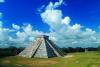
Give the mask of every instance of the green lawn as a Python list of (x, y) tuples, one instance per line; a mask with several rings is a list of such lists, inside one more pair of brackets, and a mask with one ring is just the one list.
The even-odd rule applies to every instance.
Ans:
[[(100, 53), (98, 52), (88, 52), (86, 53), (73, 53), (69, 54), (65, 57), (59, 58), (53, 58), (45, 59), (33, 58), (29, 59), (29, 58), (16, 57), (12, 57), (0, 58), (0, 65), (4, 65), (4, 67), (100, 67)], [(66, 57), (68, 56), (73, 56), (71, 57)]]

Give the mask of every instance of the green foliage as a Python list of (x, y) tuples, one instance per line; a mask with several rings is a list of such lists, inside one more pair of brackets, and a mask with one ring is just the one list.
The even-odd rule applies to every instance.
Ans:
[(100, 53), (100, 47), (99, 45), (98, 50)]

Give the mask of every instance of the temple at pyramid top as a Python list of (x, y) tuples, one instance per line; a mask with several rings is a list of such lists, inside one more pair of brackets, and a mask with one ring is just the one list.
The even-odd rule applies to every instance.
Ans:
[(41, 58), (45, 58), (58, 57), (62, 57), (64, 55), (62, 51), (50, 40), (49, 41), (49, 37), (45, 35), (40, 35), (42, 36), (38, 36), (36, 39), (30, 46), (26, 48), (20, 53), (19, 53), (18, 57), (19, 56), (30, 58), (34, 57)]
[(43, 38), (48, 39), (50, 37), (45, 35), (41, 35), (36, 38)]

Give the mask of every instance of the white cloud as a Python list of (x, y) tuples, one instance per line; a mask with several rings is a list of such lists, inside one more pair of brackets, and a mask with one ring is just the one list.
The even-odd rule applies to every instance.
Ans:
[[(37, 36), (45, 34), (50, 36), (51, 41), (52, 40), (58, 45), (62, 47), (63, 45), (63, 47), (66, 46), (66, 47), (69, 46), (73, 47), (78, 46), (79, 48), (79, 46), (83, 47), (90, 46), (98, 46), (100, 39), (100, 37), (97, 36), (100, 36), (100, 35), (96, 33), (96, 32), (91, 29), (87, 28), (86, 29), (85, 31), (78, 32), (74, 33), (71, 31), (68, 32), (68, 30), (71, 30), (66, 28), (62, 28), (60, 29), (65, 31), (58, 31), (60, 32), (56, 31), (58, 32), (53, 31), (49, 33), (44, 33), (40, 31), (36, 30), (33, 30), (33, 28), (31, 24), (28, 24), (24, 26), (19, 27), (23, 30), (18, 30), (15, 32), (14, 30), (14, 32), (7, 28), (4, 28), (2, 23), (1, 22), (0, 33), (1, 38), (0, 36), (0, 42), (1, 42), (0, 46), (7, 47), (11, 45), (11, 43), (14, 43), (15, 46), (25, 46), (30, 45), (30, 43), (34, 41), (35, 37), (37, 37)], [(80, 25), (77, 24), (73, 26), (70, 25), (70, 28), (72, 28), (76, 30), (81, 30), (81, 29)], [(13, 32), (13, 35), (10, 35), (11, 32)], [(5, 44), (5, 46), (2, 45), (3, 44)], [(12, 36), (15, 35), (14, 37)]]
[(29, 41), (33, 42), (35, 39), (35, 37), (29, 37)]
[(81, 25), (80, 24), (76, 24), (72, 26), (72, 29), (76, 31), (80, 30), (81, 29)]
[(11, 30), (7, 28), (3, 28), (3, 24), (4, 23), (0, 22), (0, 41), (8, 41), (9, 37), (9, 32), (10, 34)]
[(36, 37), (40, 35), (43, 35), (44, 33), (40, 31), (36, 30), (33, 30), (33, 28), (31, 24), (27, 24), (27, 25), (22, 26), (22, 31), (20, 31), (20, 30), (16, 32), (16, 37), (17, 37), (15, 41), (16, 41), (23, 44), (23, 46), (27, 45), (31, 45), (28, 43), (30, 43), (31, 41), (32, 43), (35, 38)]
[(50, 36), (49, 39), (53, 41), (56, 41), (56, 38), (52, 36)]
[(62, 3), (63, 5), (63, 0), (59, 0), (59, 2), (55, 2), (54, 7), (55, 8), (59, 7)]
[(23, 42), (27, 36), (25, 33), (26, 32), (22, 32), (18, 31), (16, 34), (19, 40), (19, 41)]
[[(69, 24), (71, 23), (71, 20), (69, 16), (67, 16), (63, 18), (63, 15), (61, 10), (57, 8), (59, 7), (59, 6), (63, 4), (63, 0), (59, 0), (59, 2), (55, 2), (55, 3), (50, 2), (47, 6), (44, 12), (42, 14), (41, 12), (41, 17), (43, 21), (44, 22), (50, 26), (50, 33), (48, 33), (48, 34), (52, 40), (56, 41), (56, 45), (57, 44), (60, 46), (73, 46), (71, 47), (79, 46), (77, 47), (81, 46), (83, 47), (90, 46), (94, 46), (96, 45), (96, 41), (97, 43), (99, 39), (100, 41), (100, 39), (96, 37), (99, 37), (96, 35), (97, 33), (91, 29), (87, 28), (86, 27), (85, 31), (81, 29), (84, 27), (79, 24), (75, 24), (73, 25)], [(92, 45), (92, 41), (94, 41), (94, 42)]]
[[(44, 22), (48, 24), (52, 30), (53, 30), (57, 31), (58, 29), (61, 30), (61, 26), (62, 28), (65, 27), (67, 24), (68, 26), (71, 20), (70, 17), (67, 16), (63, 18), (63, 15), (61, 10), (57, 9), (55, 8), (57, 8), (61, 5), (63, 4), (63, 0), (58, 0), (60, 1), (53, 4), (51, 1), (49, 4), (48, 4), (45, 10), (45, 11), (40, 14), (43, 21)], [(64, 24), (65, 24), (65, 25), (64, 26)]]
[[(16, 47), (21, 46), (25, 46), (30, 45), (30, 44), (35, 38), (36, 37), (40, 35), (43, 35), (44, 33), (40, 31), (36, 30), (33, 30), (33, 28), (31, 24), (24, 25), (20, 27), (18, 25), (12, 24), (13, 29), (12, 27), (12, 29), (6, 28), (3, 27), (3, 23), (1, 21), (0, 24), (0, 47), (9, 47), (11, 45), (12, 45), (13, 42), (13, 46), (18, 46)], [(16, 32), (15, 30), (16, 28)], [(4, 45), (5, 43), (5, 46)]]
[(43, 13), (41, 14), (42, 20), (49, 25), (50, 25), (51, 28), (55, 29), (60, 27), (61, 23), (62, 14), (61, 11), (57, 10), (48, 10), (48, 9)]
[[(80, 47), (94, 46), (98, 46), (99, 43), (100, 45), (100, 34), (93, 30), (89, 28), (83, 28), (86, 30), (81, 29), (84, 27), (79, 24), (75, 24), (73, 25), (69, 24), (71, 23), (71, 20), (69, 16), (66, 16), (64, 17), (62, 12), (58, 7), (63, 4), (63, 0), (59, 0), (59, 2), (54, 3), (50, 2), (47, 6), (48, 7), (43, 6), (42, 6), (40, 10), (41, 10), (45, 7), (45, 11), (40, 14), (41, 17), (44, 23), (48, 24), (50, 27), (50, 32), (46, 33), (42, 32), (43, 31), (34, 30), (33, 26), (30, 24), (28, 24), (21, 26), (14, 24), (12, 24), (12, 29), (7, 28), (3, 27), (3, 23), (4, 22), (0, 21), (0, 47), (3, 46), (8, 46), (12, 45), (9, 43), (14, 43), (15, 46), (23, 46), (30, 45), (30, 44), (35, 38), (36, 37), (40, 35), (46, 35), (50, 36), (51, 41), (52, 40), (58, 45), (62, 47), (66, 47), (70, 46), (73, 47), (78, 46), (78, 47), (82, 46)], [(2, 17), (2, 12), (0, 16)], [(15, 30), (17, 31), (14, 31)]]
[(0, 12), (0, 19), (2, 19), (2, 12)]
[(28, 35), (31, 35), (32, 33), (32, 28), (31, 24), (27, 24), (27, 25), (23, 27), (24, 32)]
[(96, 33), (96, 32), (89, 28), (86, 28), (86, 30), (85, 34), (87, 34), (92, 35)]
[(70, 17), (66, 16), (68, 17), (66, 17), (62, 20), (62, 24), (64, 24), (69, 25), (69, 24), (71, 21)]
[(0, 23), (0, 29), (3, 25), (3, 22), (1, 20)]
[(12, 25), (12, 26), (14, 29), (19, 30), (20, 28), (20, 26), (13, 24)]
[(95, 33), (95, 31), (91, 30), (93, 29), (87, 28), (86, 27), (86, 31), (89, 32)]
[(4, 3), (6, 1), (4, 0), (0, 0), (0, 3)]
[(36, 10), (39, 12), (41, 12), (45, 6), (46, 5), (42, 5), (39, 9)]

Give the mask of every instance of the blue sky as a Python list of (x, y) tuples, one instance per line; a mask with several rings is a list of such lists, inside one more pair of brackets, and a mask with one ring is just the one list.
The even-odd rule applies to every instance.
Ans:
[[(5, 24), (5, 26), (9, 26), (13, 23), (20, 25), (20, 24), (27, 23), (31, 23), (34, 27), (35, 28), (39, 30), (45, 31), (45, 32), (48, 30), (41, 28), (43, 27), (48, 28), (48, 26), (47, 25), (42, 23), (41, 18), (39, 15), (38, 10), (42, 5), (47, 5), (50, 1), (54, 2), (58, 0), (5, 0), (5, 3), (1, 4), (0, 7), (0, 11), (2, 11), (4, 15), (3, 16), (3, 21), (8, 24)], [(62, 13), (66, 16), (69, 16), (72, 20), (71, 19), (72, 24), (77, 23), (81, 24), (82, 25), (90, 28), (95, 29), (100, 25), (100, 0), (64, 0), (64, 3), (67, 5), (63, 5), (59, 8), (64, 12)]]
[[(100, 0), (0, 0), (0, 7), (1, 19), (0, 17), (1, 23), (1, 31), (2, 33), (0, 35), (3, 36), (3, 37), (1, 37), (1, 40), (3, 42), (2, 40), (7, 40), (8, 42), (3, 47), (9, 46), (8, 43), (15, 43), (19, 40), (20, 40), (22, 44), (27, 40), (27, 43), (23, 45), (29, 44), (28, 43), (33, 40), (34, 40), (34, 37), (38, 35), (45, 34), (51, 37), (51, 39), (55, 41), (56, 44), (62, 46), (62, 47), (69, 46), (76, 47), (74, 46), (85, 47), (93, 46), (98, 46), (98, 44), (100, 44), (99, 32), (100, 28)], [(17, 44), (13, 46), (22, 46)], [(82, 42), (86, 42), (88, 44), (86, 44)], [(5, 37), (9, 37), (7, 38)], [(32, 34), (29, 34), (30, 33)], [(59, 36), (60, 35), (62, 36)], [(2, 44), (1, 45), (2, 47)], [(61, 44), (63, 45), (60, 45)]]

